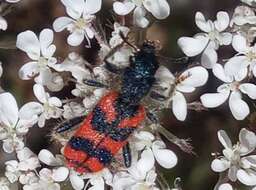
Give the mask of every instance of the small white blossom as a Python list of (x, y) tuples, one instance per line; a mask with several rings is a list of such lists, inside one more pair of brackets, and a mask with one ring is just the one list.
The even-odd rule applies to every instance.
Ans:
[(217, 20), (213, 21), (209, 20), (206, 20), (204, 16), (201, 12), (197, 12), (195, 16), (195, 20), (197, 27), (205, 33), (200, 33), (192, 37), (182, 37), (178, 39), (178, 44), (182, 50), (187, 56), (192, 57), (198, 55), (202, 53), (201, 60), (201, 64), (206, 68), (211, 69), (213, 65), (217, 63), (218, 57), (216, 51), (220, 46), (225, 45), (229, 45), (232, 40), (232, 34), (224, 31), (228, 28), (230, 21), (229, 14), (226, 12), (221, 11), (217, 13)]
[[(0, 138), (3, 142), (3, 148), (5, 152), (10, 153), (14, 151), (15, 150), (21, 150), (24, 146), (23, 140), (23, 136), (27, 133), (29, 128), (33, 126), (36, 122), (36, 116), (34, 116), (35, 112), (31, 117), (27, 117), (25, 112), (24, 114), (24, 107), (28, 106), (27, 105), (26, 103), (20, 110), (19, 112), (18, 108), (17, 103), (14, 97), (9, 93), (3, 93), (1, 94), (0, 95)], [(31, 110), (32, 114), (33, 110)]]
[(64, 182), (67, 177), (69, 173), (68, 169), (64, 167), (59, 167), (59, 168), (51, 170), (46, 168), (41, 169), (39, 172), (39, 181), (34, 183), (28, 184), (23, 187), (24, 190), (60, 190), (60, 186), (59, 182)]
[(6, 167), (5, 170), (5, 175), (11, 183), (13, 183), (17, 181), (18, 181), (19, 178), (22, 173), (21, 172), (19, 169), (18, 165), (18, 161), (14, 160), (10, 160), (10, 161), (5, 162)]
[(164, 19), (168, 17), (170, 13), (170, 8), (168, 2), (165, 0), (126, 0), (122, 2), (114, 2), (113, 7), (114, 11), (119, 15), (126, 15), (133, 11), (134, 9), (133, 16), (135, 25), (139, 26), (144, 28), (148, 26), (149, 22), (149, 20), (145, 17), (147, 12), (146, 11), (150, 12), (155, 18), (160, 19)]
[(89, 63), (83, 59), (80, 55), (73, 52), (71, 54), (70, 52), (68, 56), (62, 63), (54, 65), (54, 69), (59, 72), (65, 72), (63, 71), (70, 72), (71, 72), (72, 76), (76, 79), (78, 83), (82, 83), (83, 81), (83, 79), (88, 79), (91, 77), (91, 73), (90, 72), (86, 67), (86, 65), (89, 65)]
[(167, 101), (167, 106), (172, 105), (172, 109), (173, 113), (177, 119), (183, 121), (186, 119), (187, 113), (187, 103), (183, 93), (190, 93), (194, 91), (195, 91), (196, 87), (198, 87), (202, 86), (207, 82), (208, 78), (208, 73), (206, 69), (200, 66), (193, 67), (185, 71), (178, 76), (176, 77), (165, 67), (161, 66), (158, 70), (155, 76), (159, 81), (160, 82), (160, 86), (164, 89), (163, 95), (168, 98)]
[(250, 46), (247, 42), (246, 38), (241, 35), (238, 34), (233, 37), (232, 45), (234, 49), (238, 52), (238, 54), (230, 59), (229, 60), (224, 66), (225, 72), (229, 73), (231, 75), (237, 75), (238, 73), (243, 71), (243, 70), (248, 68), (250, 73), (251, 71), (255, 77), (256, 75), (256, 66), (255, 68), (256, 60), (256, 45), (252, 46)]
[(217, 93), (207, 93), (201, 96), (201, 100), (203, 105), (208, 108), (214, 108), (219, 106), (224, 103), (228, 98), (229, 100), (229, 106), (232, 113), (236, 120), (243, 120), (250, 112), (248, 104), (243, 100), (242, 99), (242, 93), (246, 94), (252, 99), (256, 99), (256, 85), (255, 85), (251, 83), (243, 83), (242, 80), (246, 77), (247, 73), (247, 72), (246, 68), (242, 69), (238, 76), (234, 76), (230, 75), (225, 72), (222, 65), (218, 64), (216, 64), (213, 68), (213, 72), (215, 76), (219, 79), (225, 83), (223, 84), (217, 88)]
[(140, 170), (135, 163), (132, 167), (128, 168), (127, 171), (122, 171), (118, 172), (114, 175), (113, 182), (113, 186), (112, 184), (113, 190), (136, 190), (140, 189), (151, 190), (160, 190), (156, 187), (155, 183), (156, 177), (157, 176), (155, 171), (152, 169), (146, 171), (144, 170)]
[(50, 68), (51, 67), (57, 62), (56, 58), (53, 57), (54, 51), (55, 53), (56, 48), (54, 44), (52, 44), (54, 35), (52, 30), (50, 29), (45, 29), (40, 32), (39, 39), (38, 38), (34, 32), (28, 30), (19, 34), (18, 33), (17, 39), (16, 46), (27, 54), (29, 58), (33, 59), (32, 60), (24, 65), (20, 68), (19, 73), (20, 78), (24, 80), (28, 80), (32, 78), (33, 77), (35, 77), (35, 82), (43, 85), (47, 85), (47, 84), (52, 82), (52, 76), (53, 78), (52, 72)]
[(31, 150), (26, 147), (21, 150), (17, 151), (17, 156), (18, 160), (11, 160), (6, 162), (6, 170), (5, 174), (11, 183), (13, 183), (19, 179), (21, 177), (23, 179), (20, 179), (22, 181), (29, 172), (30, 171), (32, 171), (39, 167), (40, 165), (39, 161), (37, 157)]
[(139, 133), (135, 133), (134, 138), (135, 136), (135, 149), (139, 151), (142, 151), (141, 156), (142, 159), (138, 161), (137, 166), (139, 168), (148, 168), (148, 170), (152, 169), (156, 160), (161, 166), (168, 169), (172, 168), (176, 165), (178, 160), (177, 157), (174, 152), (168, 149), (166, 149), (166, 146), (164, 142), (160, 140), (156, 140), (153, 134), (149, 132), (145, 131), (140, 131)]
[(90, 39), (94, 38), (95, 34), (92, 23), (95, 19), (95, 15), (94, 14), (98, 12), (101, 8), (102, 0), (61, 0), (61, 2), (65, 5), (66, 9), (67, 14), (72, 18), (66, 17), (61, 17), (56, 19), (53, 24), (53, 27), (56, 32), (60, 32), (66, 28), (71, 33), (67, 39), (68, 44), (72, 46), (77, 46), (81, 44), (85, 37), (89, 46), (90, 46)]
[(36, 110), (37, 115), (39, 115), (38, 120), (38, 125), (39, 127), (43, 127), (45, 124), (45, 120), (47, 120), (53, 118), (59, 118), (62, 114), (62, 109), (60, 108), (62, 105), (62, 103), (60, 99), (56, 97), (50, 97), (49, 93), (46, 92), (43, 86), (39, 84), (35, 84), (33, 87), (33, 89), (34, 93), (38, 100), (41, 104), (37, 102), (32, 102), (27, 104), (26, 107), (24, 105), (24, 113), (25, 111), (27, 116), (34, 113), (36, 112), (34, 111), (31, 114), (31, 110)]
[[(39, 160), (49, 166), (58, 167), (56, 168), (62, 167), (62, 169), (65, 164), (63, 155), (58, 155), (54, 156), (51, 152), (45, 149), (44, 149), (42, 150), (41, 150), (38, 156)], [(82, 176), (77, 174), (77, 172), (76, 172), (71, 169), (69, 171), (69, 177), (72, 187), (76, 190), (81, 190), (84, 188), (85, 184), (84, 180)]]
[(256, 155), (247, 155), (255, 150), (256, 146), (256, 135), (252, 132), (245, 129), (241, 129), (239, 136), (239, 142), (233, 146), (231, 141), (229, 137), (227, 136), (226, 132), (222, 130), (218, 131), (218, 136), (219, 140), (224, 147), (223, 154), (225, 156), (221, 156), (213, 160), (211, 167), (215, 172), (223, 172), (229, 168), (228, 174), (228, 178), (232, 181), (236, 181), (237, 179), (243, 184), (251, 186), (256, 185), (256, 173), (254, 169), (256, 160)]

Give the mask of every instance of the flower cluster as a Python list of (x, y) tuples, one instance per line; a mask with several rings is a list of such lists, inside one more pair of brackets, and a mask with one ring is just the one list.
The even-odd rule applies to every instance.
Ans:
[[(233, 146), (230, 139), (224, 130), (218, 131), (218, 136), (219, 140), (225, 149), (222, 151), (224, 156), (219, 156), (213, 160), (211, 166), (214, 172), (223, 172), (228, 170), (227, 174), (230, 181), (234, 182), (238, 180), (242, 183), (249, 186), (256, 186), (256, 176), (255, 167), (256, 155), (252, 154), (256, 147), (256, 136), (253, 132), (246, 130), (248, 129), (242, 128), (239, 134), (239, 142)], [(226, 184), (225, 186), (231, 186)]]

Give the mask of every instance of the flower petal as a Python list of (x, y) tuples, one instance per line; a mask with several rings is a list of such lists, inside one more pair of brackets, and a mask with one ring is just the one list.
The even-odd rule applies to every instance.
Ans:
[(47, 93), (46, 93), (44, 88), (43, 86), (39, 84), (36, 84), (33, 86), (33, 90), (35, 95), (40, 102), (45, 103), (47, 102), (48, 96), (47, 98)]
[(244, 119), (249, 115), (250, 111), (249, 107), (247, 103), (241, 99), (241, 95), (240, 92), (232, 92), (229, 99), (229, 106), (232, 113), (235, 118), (235, 119), (239, 120), (243, 120)]
[(45, 164), (49, 166), (58, 166), (62, 164), (60, 160), (56, 159), (52, 153), (46, 149), (42, 149), (39, 153), (38, 155), (38, 159)]
[(22, 32), (18, 34), (17, 39), (16, 46), (23, 51), (26, 52), (29, 57), (34, 60), (38, 60), (40, 56), (40, 44), (38, 39), (35, 33), (29, 30)]
[(213, 29), (213, 25), (212, 21), (208, 20), (207, 22), (204, 16), (201, 12), (197, 12), (195, 16), (195, 20), (196, 24), (198, 27), (198, 28), (207, 33), (211, 31)]
[(158, 19), (164, 19), (168, 17), (170, 13), (170, 7), (167, 1), (165, 0), (144, 0), (143, 3), (144, 7), (150, 12), (152, 13), (152, 15)]
[(46, 58), (51, 58), (53, 55), (56, 49), (56, 46), (52, 44), (53, 42), (54, 35), (52, 30), (50, 29), (46, 29), (42, 30), (39, 36), (39, 39), (41, 47), (42, 55)]
[(114, 10), (116, 14), (120, 15), (124, 16), (122, 15), (126, 15), (128, 14), (135, 8), (135, 4), (131, 2), (114, 2), (113, 5), (113, 10)]
[(133, 16), (134, 21), (135, 25), (136, 25), (143, 28), (147, 27), (149, 23), (148, 19), (145, 17), (146, 13), (145, 9), (138, 7), (136, 8), (135, 8)]
[(19, 112), (19, 117), (22, 119), (27, 120), (31, 120), (29, 119), (33, 118), (43, 112), (43, 107), (40, 103), (36, 102), (30, 102), (22, 106)]
[(247, 67), (250, 63), (249, 61), (248, 63), (246, 56), (235, 56), (233, 57), (225, 64), (224, 69), (226, 73), (229, 73), (229, 75), (234, 76), (238, 75), (239, 72), (243, 69)]
[(59, 167), (58, 169), (54, 169), (53, 172), (52, 177), (54, 181), (59, 182), (66, 181), (64, 180), (68, 177), (69, 171), (66, 167)]
[(217, 13), (217, 19), (214, 23), (216, 29), (220, 32), (224, 31), (229, 25), (230, 20), (229, 17), (228, 13), (223, 11), (221, 11)]
[(82, 42), (84, 39), (84, 33), (81, 31), (77, 31), (77, 30), (75, 31), (68, 36), (67, 41), (69, 45), (74, 46), (79, 46)]
[(225, 71), (222, 65), (220, 64), (215, 64), (212, 69), (214, 75), (219, 79), (224, 82), (229, 83), (233, 81), (233, 78), (229, 75), (226, 73), (225, 72)]
[(240, 182), (244, 184), (249, 186), (253, 186), (256, 185), (256, 173), (249, 170), (246, 171), (242, 169), (239, 169), (237, 172), (237, 177)]
[(59, 107), (63, 106), (62, 105), (62, 103), (60, 99), (56, 97), (50, 97), (48, 101), (50, 106)]
[(18, 73), (20, 78), (23, 80), (29, 80), (37, 74), (39, 73), (39, 67), (37, 62), (29, 62), (27, 63), (20, 68), (19, 73)]
[(86, 0), (85, 3), (85, 12), (88, 14), (94, 14), (98, 12), (101, 8), (102, 4), (102, 0)]
[(246, 38), (241, 35), (237, 34), (239, 35), (236, 35), (234, 36), (232, 41), (232, 45), (235, 50), (240, 53), (246, 53), (247, 49), (248, 49), (247, 46)]
[(219, 190), (233, 190), (233, 187), (228, 183), (224, 183), (220, 185), (218, 189)]
[(219, 130), (218, 133), (218, 138), (221, 143), (225, 149), (231, 149), (232, 147), (232, 143), (230, 139), (224, 130)]
[(183, 94), (177, 91), (176, 90), (174, 97), (173, 95), (172, 105), (172, 109), (173, 113), (178, 120), (183, 121), (186, 119), (187, 113), (187, 105), (186, 100)]
[(204, 106), (208, 108), (214, 108), (219, 106), (225, 102), (228, 98), (230, 93), (228, 92), (230, 91), (224, 91), (220, 93), (207, 93), (201, 96), (200, 99), (203, 105)]
[(153, 153), (151, 150), (152, 149), (147, 148), (142, 152), (141, 157), (138, 161), (136, 167), (137, 165), (137, 169), (141, 172), (143, 173), (141, 174), (145, 174), (153, 168), (154, 166), (155, 161)]
[(73, 21), (71, 18), (67, 17), (60, 17), (56, 19), (53, 23), (53, 28), (55, 31), (56, 32), (60, 32), (62, 31), (70, 25)]
[(195, 87), (199, 87), (204, 85), (207, 82), (208, 78), (208, 71), (204, 68), (200, 66), (196, 66), (189, 69), (182, 73), (179, 77), (184, 78), (186, 79), (181, 82), (182, 86), (183, 85)]
[(176, 165), (178, 160), (176, 155), (173, 151), (166, 149), (165, 150), (165, 146), (163, 142), (158, 140), (159, 141), (155, 141), (152, 145), (152, 150), (155, 157), (155, 158), (159, 164), (163, 167), (168, 169), (172, 168)]
[(218, 57), (216, 50), (215, 50), (212, 48), (207, 48), (203, 53), (201, 57), (201, 62), (202, 66), (208, 69), (210, 69), (214, 66), (213, 65), (217, 63)]
[(7, 92), (5, 93), (0, 94), (0, 121), (4, 123), (6, 126), (10, 127), (14, 127), (18, 120), (18, 108), (17, 103), (15, 99), (12, 94), (11, 94)]
[(201, 35), (193, 38), (189, 37), (182, 37), (178, 39), (178, 44), (179, 46), (182, 50), (187, 56), (192, 57), (200, 54), (205, 48), (206, 47), (209, 40), (210, 39), (204, 36)]
[(255, 85), (251, 83), (244, 83), (240, 85), (239, 88), (243, 93), (248, 95), (251, 99), (256, 99), (256, 85)]
[(72, 187), (76, 190), (81, 190), (83, 189), (85, 184), (83, 179), (77, 175), (73, 173), (72, 173), (69, 178), (70, 178), (70, 180)]
[(75, 19), (76, 19), (80, 18), (84, 10), (84, 4), (85, 4), (84, 0), (61, 0), (61, 2), (65, 5), (66, 9), (68, 15)]
[(211, 167), (213, 171), (218, 172), (222, 172), (228, 169), (230, 165), (228, 161), (223, 159), (214, 159), (211, 164)]
[(252, 132), (247, 130), (248, 129), (242, 128), (244, 129), (241, 129), (239, 134), (240, 150), (241, 154), (244, 155), (248, 154), (253, 151), (256, 147), (256, 137), (255, 133)]

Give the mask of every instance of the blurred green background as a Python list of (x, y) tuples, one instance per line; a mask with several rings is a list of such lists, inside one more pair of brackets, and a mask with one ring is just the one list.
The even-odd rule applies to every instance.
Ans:
[[(178, 122), (169, 109), (165, 111), (163, 117), (163, 125), (177, 136), (184, 138), (191, 138), (197, 156), (185, 154), (175, 146), (170, 143), (170, 147), (178, 154), (179, 162), (175, 168), (169, 171), (163, 170), (169, 183), (172, 184), (176, 177), (181, 177), (184, 190), (212, 190), (219, 176), (210, 170), (210, 166), (212, 158), (210, 153), (222, 150), (216, 134), (219, 129), (225, 129), (232, 138), (234, 143), (241, 127), (249, 127), (254, 131), (254, 125), (247, 119), (241, 122), (234, 120), (226, 103), (217, 109), (201, 112), (189, 111), (188, 116), (185, 122)], [(182, 36), (192, 36), (199, 32), (194, 22), (194, 16), (197, 11), (201, 11), (207, 17), (214, 20), (217, 11), (223, 10), (229, 12), (232, 16), (232, 12), (236, 6), (241, 3), (237, 0), (170, 0), (171, 12), (169, 18), (163, 21), (157, 21), (149, 29), (147, 35), (149, 39), (156, 40), (160, 40), (163, 46), (162, 55), (168, 57), (181, 57), (183, 55), (176, 43), (178, 38)], [(54, 20), (59, 16), (65, 15), (65, 11), (63, 6), (59, 0), (21, 0), (6, 17), (9, 25), (6, 32), (0, 32), (0, 41), (5, 40), (15, 42), (16, 35), (25, 30), (32, 30), (38, 34), (45, 27), (51, 28)], [(32, 88), (33, 81), (23, 81), (18, 78), (18, 71), (21, 66), (28, 61), (27, 56), (22, 52), (15, 49), (4, 50), (0, 49), (0, 59), (3, 63), (4, 73), (1, 82), (1, 86), (7, 91), (11, 92), (15, 95), (20, 106), (26, 102), (34, 99)], [(56, 55), (59, 61), (63, 60), (69, 52), (76, 51), (80, 52), (85, 58), (92, 62), (97, 52), (94, 48), (89, 50), (81, 46), (77, 48), (72, 48), (66, 44), (66, 40), (67, 32), (63, 32), (55, 36), (55, 43), (57, 47)], [(47, 135), (52, 129), (53, 125), (49, 125), (43, 129), (33, 128), (30, 132), (27, 140), (30, 148), (37, 153), (40, 149), (49, 147), (49, 139)], [(219, 82), (210, 74), (210, 79), (207, 85), (198, 90), (193, 94), (188, 97), (188, 102), (199, 100), (200, 95), (206, 92), (215, 92)], [(109, 15), (111, 8), (111, 4), (109, 0), (103, 0), (105, 6), (100, 16)], [(4, 170), (4, 161), (10, 159), (12, 155), (8, 155), (1, 153), (1, 169)], [(168, 65), (173, 72), (184, 69), (184, 65)], [(234, 52), (220, 49), (221, 54), (226, 53), (224, 57), (231, 57)], [(252, 106), (251, 112), (255, 111)]]

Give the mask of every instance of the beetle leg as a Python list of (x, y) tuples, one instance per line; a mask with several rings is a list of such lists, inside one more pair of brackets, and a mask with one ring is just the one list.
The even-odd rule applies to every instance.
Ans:
[(83, 79), (83, 83), (89, 86), (91, 86), (101, 88), (109, 88), (109, 86), (98, 81), (91, 79)]
[(131, 165), (132, 160), (130, 146), (128, 142), (123, 148), (123, 153), (124, 163), (127, 168), (129, 168)]
[(56, 131), (57, 133), (61, 133), (71, 129), (72, 128), (79, 124), (84, 120), (85, 116), (77, 116), (79, 117), (75, 117), (69, 120), (62, 122), (58, 127), (57, 125)]

